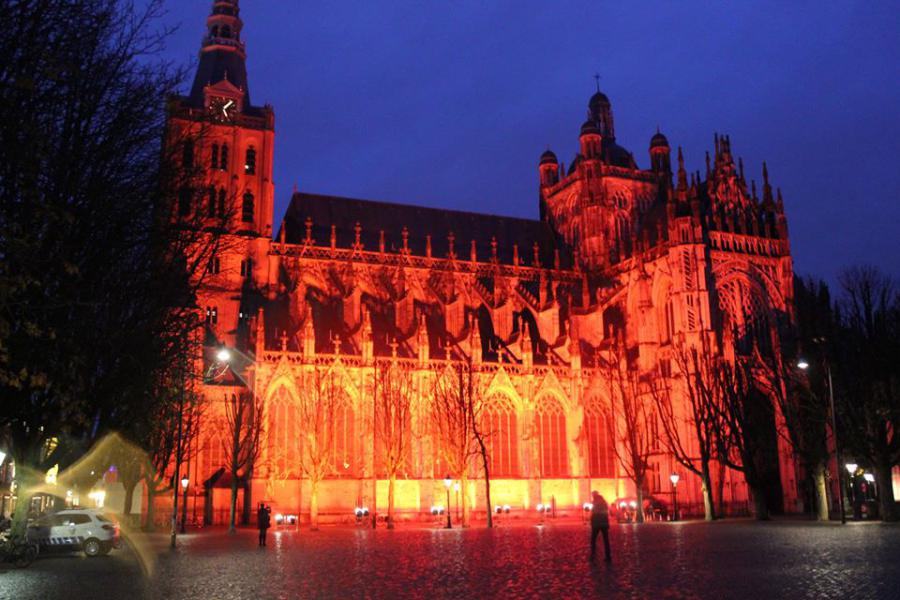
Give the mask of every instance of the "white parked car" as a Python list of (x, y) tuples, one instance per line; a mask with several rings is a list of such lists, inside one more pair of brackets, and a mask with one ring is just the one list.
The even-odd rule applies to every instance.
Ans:
[(40, 545), (42, 552), (46, 550), (62, 550), (77, 551), (82, 550), (89, 558), (108, 554), (111, 550), (119, 545), (119, 528), (116, 523), (98, 511), (85, 509), (71, 509), (44, 516), (29, 526), (27, 536), (29, 541)]

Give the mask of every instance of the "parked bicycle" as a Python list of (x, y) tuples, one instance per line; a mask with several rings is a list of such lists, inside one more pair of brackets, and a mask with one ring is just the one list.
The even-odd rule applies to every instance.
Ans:
[(24, 568), (29, 566), (37, 557), (39, 553), (39, 546), (22, 538), (12, 537), (8, 531), (0, 534), (0, 558), (3, 562), (10, 563), (17, 568)]

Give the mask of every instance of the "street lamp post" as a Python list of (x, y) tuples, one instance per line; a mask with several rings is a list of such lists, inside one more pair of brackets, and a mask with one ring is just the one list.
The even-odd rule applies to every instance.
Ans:
[(858, 463), (846, 463), (845, 467), (847, 471), (848, 477), (847, 483), (848, 497), (853, 510), (853, 516), (854, 520), (858, 520), (859, 518), (857, 506), (858, 500), (854, 484), (856, 474), (858, 467)]
[[(183, 445), (183, 426), (185, 395), (185, 389), (186, 368), (183, 362), (181, 368), (180, 394), (178, 418), (177, 439), (175, 471), (173, 477), (173, 510), (171, 520), (171, 531), (170, 548), (176, 548), (178, 507), (179, 496), (177, 482), (180, 478), (180, 472), (182, 459)], [(187, 361), (186, 357), (182, 360)]]
[(183, 535), (186, 531), (187, 505), (187, 499), (189, 482), (189, 478), (186, 476), (181, 479), (181, 485), (183, 493), (182, 510), (181, 528), (181, 532)]
[[(835, 450), (835, 462), (837, 469), (839, 500), (840, 515), (842, 524), (846, 524), (846, 517), (844, 505), (844, 493), (842, 476), (840, 467), (841, 461), (841, 453), (838, 438), (834, 400), (832, 376), (829, 363), (825, 357), (823, 361), (826, 372), (826, 376), (829, 396), (829, 407), (831, 415), (831, 427)], [(810, 366), (808, 362), (801, 358), (796, 365), (802, 370), (807, 370)]]
[(459, 515), (460, 501), (459, 494), (460, 488), (460, 484), (457, 480), (454, 484), (456, 507), (456, 519), (459, 524), (459, 520), (460, 522)]
[(452, 485), (453, 481), (448, 473), (444, 479), (444, 483), (446, 490), (446, 496), (447, 500), (446, 509), (447, 519), (446, 528), (450, 529), (452, 526), (449, 506), (450, 504), (450, 489)]
[(670, 476), (670, 480), (672, 484), (673, 488), (673, 521), (677, 521), (678, 519), (677, 485), (680, 478), (677, 473), (672, 473)]

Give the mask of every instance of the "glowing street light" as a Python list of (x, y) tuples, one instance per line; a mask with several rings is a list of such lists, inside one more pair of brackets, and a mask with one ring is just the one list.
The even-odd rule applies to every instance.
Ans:
[(845, 467), (850, 475), (853, 476), (856, 472), (858, 468), (858, 464), (856, 463), (846, 463)]
[(680, 477), (677, 473), (672, 473), (670, 476), (670, 480), (672, 484), (673, 488), (673, 521), (677, 521), (678, 519), (677, 487)]
[(446, 489), (447, 501), (447, 519), (446, 528), (450, 529), (452, 526), (449, 509), (450, 503), (450, 489), (453, 483), (453, 481), (449, 474), (447, 474), (443, 482)]
[(183, 493), (182, 510), (181, 528), (180, 529), (183, 535), (186, 531), (187, 503), (187, 499), (189, 483), (189, 477), (185, 476), (180, 481)]
[(810, 365), (809, 364), (805, 359), (801, 358), (797, 363), (797, 367), (802, 370), (806, 370), (808, 369)]
[(225, 363), (230, 362), (231, 358), (231, 351), (227, 348), (223, 347), (219, 349), (216, 356), (218, 361)]

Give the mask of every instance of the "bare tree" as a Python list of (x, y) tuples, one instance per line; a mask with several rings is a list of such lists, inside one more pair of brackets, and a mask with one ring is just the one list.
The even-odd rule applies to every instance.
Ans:
[(892, 481), (892, 468), (900, 463), (900, 371), (900, 287), (895, 280), (872, 267), (858, 267), (841, 274), (843, 296), (838, 305), (838, 324), (837, 341), (830, 346), (837, 358), (833, 362), (837, 376), (841, 436), (851, 454), (870, 463), (874, 468), (882, 518), (887, 521), (897, 520)]
[(247, 483), (260, 452), (260, 445), (264, 428), (263, 419), (263, 405), (254, 392), (225, 394), (223, 428), (227, 435), (222, 441), (226, 464), (231, 479), (230, 492), (229, 533), (235, 533), (236, 509), (239, 483), (243, 483), (245, 487), (244, 503), (246, 508), (248, 500)]
[(374, 415), (378, 454), (378, 459), (388, 479), (388, 505), (387, 526), (389, 530), (394, 528), (395, 482), (398, 476), (408, 465), (411, 442), (411, 402), (414, 391), (412, 372), (394, 357), (386, 360), (375, 359), (376, 376), (378, 380)]
[(755, 379), (753, 365), (758, 359), (758, 353), (752, 357), (737, 356), (733, 363), (723, 359), (718, 361), (714, 373), (719, 400), (714, 406), (722, 423), (717, 438), (719, 445), (719, 458), (726, 466), (743, 474), (752, 495), (755, 516), (759, 520), (769, 520), (769, 511), (765, 491), (765, 439), (760, 433), (772, 408), (772, 400)]
[(653, 422), (656, 417), (654, 413), (652, 395), (642, 381), (635, 365), (629, 361), (622, 339), (610, 350), (607, 365), (607, 380), (609, 388), (610, 406), (610, 418), (616, 438), (615, 451), (619, 463), (625, 473), (632, 481), (635, 487), (637, 499), (637, 522), (642, 523), (644, 519), (643, 510), (643, 498), (649, 466), (649, 458), (656, 453), (656, 440), (652, 437)]
[(170, 373), (174, 380), (169, 379), (159, 391), (160, 399), (157, 405), (151, 410), (152, 418), (156, 425), (148, 431), (149, 438), (142, 442), (148, 451), (148, 459), (144, 466), (143, 478), (147, 488), (147, 496), (148, 508), (144, 527), (151, 532), (155, 527), (155, 496), (174, 491), (178, 483), (175, 476), (176, 471), (169, 468), (192, 459), (191, 454), (196, 445), (194, 442), (198, 436), (205, 407), (200, 396), (192, 384), (192, 380), (185, 377), (183, 369), (176, 366), (171, 370), (177, 373)]
[[(672, 359), (677, 371), (673, 374), (681, 385), (677, 397), (668, 380), (661, 373), (652, 383), (650, 388), (664, 433), (664, 445), (680, 465), (700, 478), (704, 504), (705, 520), (710, 521), (716, 518), (712, 485), (711, 466), (717, 452), (717, 433), (721, 424), (716, 406), (719, 388), (716, 384), (717, 360), (707, 343), (702, 348), (688, 347), (682, 343), (676, 346)], [(693, 452), (691, 441), (696, 441), (697, 453)]]
[(437, 374), (434, 382), (433, 399), (429, 416), (438, 454), (451, 477), (459, 480), (462, 491), (462, 526), (468, 526), (468, 506), (466, 489), (471, 461), (480, 451), (475, 439), (475, 430), (476, 416), (473, 412), (474, 402), (470, 395), (464, 366), (460, 363), (452, 363), (447, 369)]
[(303, 373), (302, 379), (301, 394), (297, 408), (298, 428), (302, 436), (303, 455), (299, 466), (310, 483), (310, 526), (312, 530), (318, 530), (318, 492), (321, 481), (334, 471), (335, 449), (335, 427), (339, 409), (343, 406), (344, 394), (334, 370), (322, 365), (315, 365)]
[(801, 376), (796, 367), (796, 361), (767, 358), (758, 355), (752, 364), (753, 378), (764, 394), (769, 397), (784, 418), (785, 428), (779, 428), (779, 433), (791, 446), (802, 467), (810, 486), (814, 510), (818, 520), (827, 521), (829, 516), (826, 486), (826, 468), (828, 453), (826, 442), (828, 414), (828, 405), (823, 391), (817, 391), (813, 386), (812, 378)]

